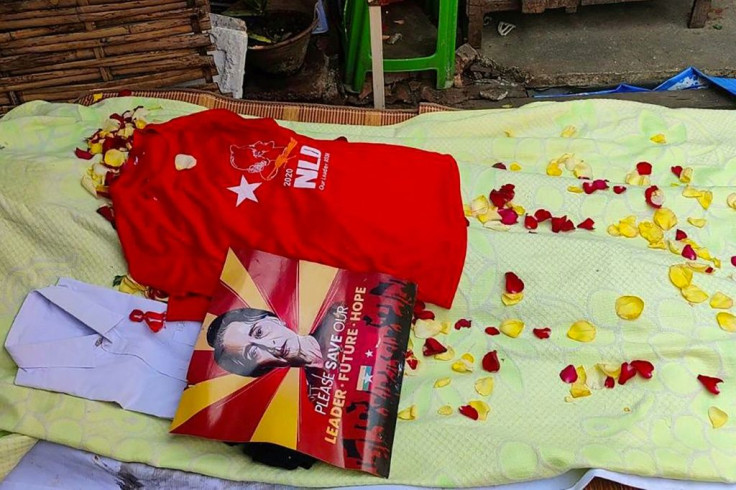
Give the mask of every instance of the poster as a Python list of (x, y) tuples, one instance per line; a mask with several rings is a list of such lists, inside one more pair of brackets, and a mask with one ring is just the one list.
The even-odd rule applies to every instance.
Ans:
[(188, 371), (188, 382), (171, 427), (171, 432), (231, 442), (267, 442), (293, 449), (339, 467), (359, 470), (383, 477), (388, 477), (404, 363), (416, 290), (416, 285), (378, 273), (358, 273), (252, 250), (229, 250), (218, 288), (203, 324)]

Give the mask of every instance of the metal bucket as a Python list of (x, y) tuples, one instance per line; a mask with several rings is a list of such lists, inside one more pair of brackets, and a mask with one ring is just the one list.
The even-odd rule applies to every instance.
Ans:
[[(281, 75), (286, 75), (294, 73), (300, 69), (304, 62), (311, 35), (318, 22), (318, 18), (315, 10), (313, 22), (304, 30), (298, 34), (284, 41), (271, 45), (248, 46), (247, 60), (249, 64), (268, 74)], [(304, 11), (280, 9), (267, 12), (270, 14), (275, 13), (283, 14), (292, 13), (304, 14)]]

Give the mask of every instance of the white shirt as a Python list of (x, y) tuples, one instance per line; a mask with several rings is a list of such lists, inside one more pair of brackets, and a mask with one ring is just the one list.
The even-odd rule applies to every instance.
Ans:
[(57, 285), (32, 291), (25, 300), (11, 328), (5, 344), (6, 349), (19, 367), (14, 384), (66, 393), (94, 400), (115, 402), (127, 409), (166, 418), (173, 418), (182, 392), (186, 385), (186, 372), (202, 324), (195, 322), (167, 322), (161, 331), (154, 333), (145, 322), (133, 322), (128, 318), (132, 310), (164, 312), (167, 306), (163, 303), (68, 279), (60, 279)]

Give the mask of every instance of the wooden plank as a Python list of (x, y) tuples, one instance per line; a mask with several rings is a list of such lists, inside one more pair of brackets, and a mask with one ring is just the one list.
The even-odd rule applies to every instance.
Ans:
[(711, 0), (694, 0), (693, 3), (690, 20), (688, 26), (690, 28), (703, 28), (705, 25), (707, 19), (707, 15), (711, 7)]
[(385, 109), (383, 53), (381, 5), (369, 5), (369, 24), (372, 66), (372, 76), (374, 107), (377, 109)]

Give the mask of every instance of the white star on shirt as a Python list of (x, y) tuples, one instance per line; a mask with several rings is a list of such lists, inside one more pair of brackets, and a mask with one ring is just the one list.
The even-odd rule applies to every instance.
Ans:
[(367, 358), (371, 358), (373, 356), (373, 352), (371, 350), (367, 350), (365, 353), (365, 355)]
[(364, 383), (369, 384), (372, 382), (372, 375), (366, 375), (364, 379)]
[(255, 202), (259, 202), (258, 201), (255, 195), (255, 191), (262, 183), (257, 183), (251, 184), (246, 180), (244, 176), (241, 176), (241, 180), (239, 186), (230, 187), (226, 188), (237, 195), (237, 199), (236, 206), (237, 208), (243, 201), (247, 200), (251, 200)]

